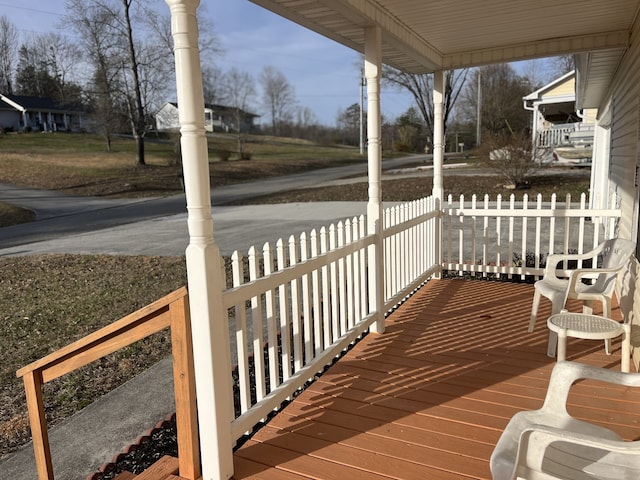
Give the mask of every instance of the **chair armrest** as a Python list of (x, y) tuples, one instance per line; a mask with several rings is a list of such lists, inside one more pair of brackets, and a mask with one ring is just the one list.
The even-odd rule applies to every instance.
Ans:
[(550, 379), (544, 403), (543, 409), (555, 412), (562, 412), (566, 413), (566, 406), (567, 400), (571, 386), (579, 380), (586, 379), (590, 379), (600, 381), (607, 383), (633, 387), (640, 387), (640, 373), (626, 373), (614, 371), (571, 361), (563, 361), (555, 363)]
[[(605, 439), (582, 433), (565, 430), (545, 425), (534, 424), (523, 430), (520, 436), (515, 464), (517, 469), (525, 461), (528, 468), (532, 468), (536, 471), (542, 471), (542, 466), (547, 448), (551, 444), (558, 441), (573, 444), (577, 446), (590, 447), (601, 450), (632, 456), (640, 456), (640, 441), (626, 442), (622, 440)], [(597, 457), (592, 460), (597, 461)], [(516, 472), (521, 474), (526, 472)], [(549, 478), (554, 478), (552, 474)], [(557, 477), (561, 479), (565, 477)]]
[[(520, 443), (523, 443), (522, 439), (528, 432), (535, 433), (537, 437), (533, 444), (540, 444), (546, 446), (555, 441), (561, 441), (606, 450), (612, 452), (627, 453), (640, 456), (640, 441), (633, 441), (615, 440), (597, 437), (583, 433), (566, 430), (546, 425), (534, 424), (523, 430), (520, 437)], [(528, 443), (531, 445), (531, 436)]]
[(567, 292), (576, 292), (576, 286), (582, 278), (586, 277), (590, 275), (595, 276), (602, 274), (607, 274), (609, 273), (616, 274), (620, 272), (625, 265), (620, 265), (619, 267), (613, 268), (583, 268), (572, 270), (569, 274), (569, 282), (567, 286)]
[(592, 259), (597, 256), (601, 249), (597, 249), (581, 254), (551, 254), (547, 256), (545, 269), (544, 276), (546, 277), (550, 276), (558, 278), (556, 274), (556, 270), (558, 270), (558, 266), (562, 261), (583, 260)]

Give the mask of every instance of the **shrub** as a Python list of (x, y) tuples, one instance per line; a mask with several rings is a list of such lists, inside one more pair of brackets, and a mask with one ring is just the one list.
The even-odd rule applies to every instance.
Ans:
[(217, 155), (220, 161), (227, 161), (229, 160), (231, 156), (231, 152), (228, 150), (226, 150), (222, 149), (224, 150), (219, 150), (217, 153)]
[(547, 155), (547, 149), (533, 145), (530, 134), (526, 132), (513, 133), (508, 132), (490, 136), (483, 144), (482, 155), (486, 164), (505, 180), (510, 188), (526, 188), (530, 185), (528, 179), (540, 169), (543, 160)]

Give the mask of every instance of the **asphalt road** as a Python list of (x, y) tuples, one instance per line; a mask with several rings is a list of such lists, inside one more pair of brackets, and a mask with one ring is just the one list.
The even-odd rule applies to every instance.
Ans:
[[(0, 201), (29, 208), (36, 212), (36, 221), (0, 229), (0, 255), (24, 255), (40, 253), (92, 253), (166, 255), (182, 255), (188, 242), (185, 194), (147, 199), (107, 199), (92, 197), (68, 197), (54, 192), (20, 188), (0, 184)], [(267, 241), (275, 241), (283, 235), (295, 234), (339, 220), (365, 213), (366, 204), (358, 202), (303, 203), (299, 204), (223, 207), (224, 203), (288, 190), (319, 186), (361, 174), (366, 175), (368, 165), (364, 162), (343, 167), (331, 168), (216, 188), (212, 190), (211, 202), (213, 206), (214, 235), (223, 255), (237, 249), (241, 251), (252, 245), (260, 246)], [(385, 161), (384, 168), (400, 168), (404, 165), (426, 160), (425, 155)]]

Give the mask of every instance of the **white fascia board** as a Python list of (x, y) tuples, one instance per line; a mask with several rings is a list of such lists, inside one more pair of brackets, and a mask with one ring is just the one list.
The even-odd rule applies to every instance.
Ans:
[(22, 113), (26, 112), (26, 108), (25, 108), (1, 94), (0, 95), (0, 99), (14, 108)]

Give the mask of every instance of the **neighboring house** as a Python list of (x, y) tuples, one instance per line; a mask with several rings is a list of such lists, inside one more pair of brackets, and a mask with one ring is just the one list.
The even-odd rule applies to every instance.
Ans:
[(532, 139), (535, 146), (549, 149), (549, 160), (563, 164), (583, 166), (591, 166), (592, 160), (594, 131), (597, 114), (597, 109), (577, 110), (575, 96), (576, 71), (571, 71), (523, 98), (524, 108), (532, 112)]
[(6, 131), (19, 131), (30, 130), (47, 132), (80, 130), (89, 127), (89, 121), (87, 113), (75, 105), (69, 105), (63, 104), (52, 98), (0, 94), (0, 127)]
[[(204, 112), (205, 118), (205, 130), (209, 132), (254, 132), (257, 128), (255, 121), (259, 116), (243, 110), (239, 110), (240, 126), (238, 130), (237, 121), (238, 116), (235, 108), (216, 104), (205, 104)], [(166, 102), (156, 114), (156, 128), (160, 131), (164, 131), (179, 130), (179, 110), (176, 102)]]

